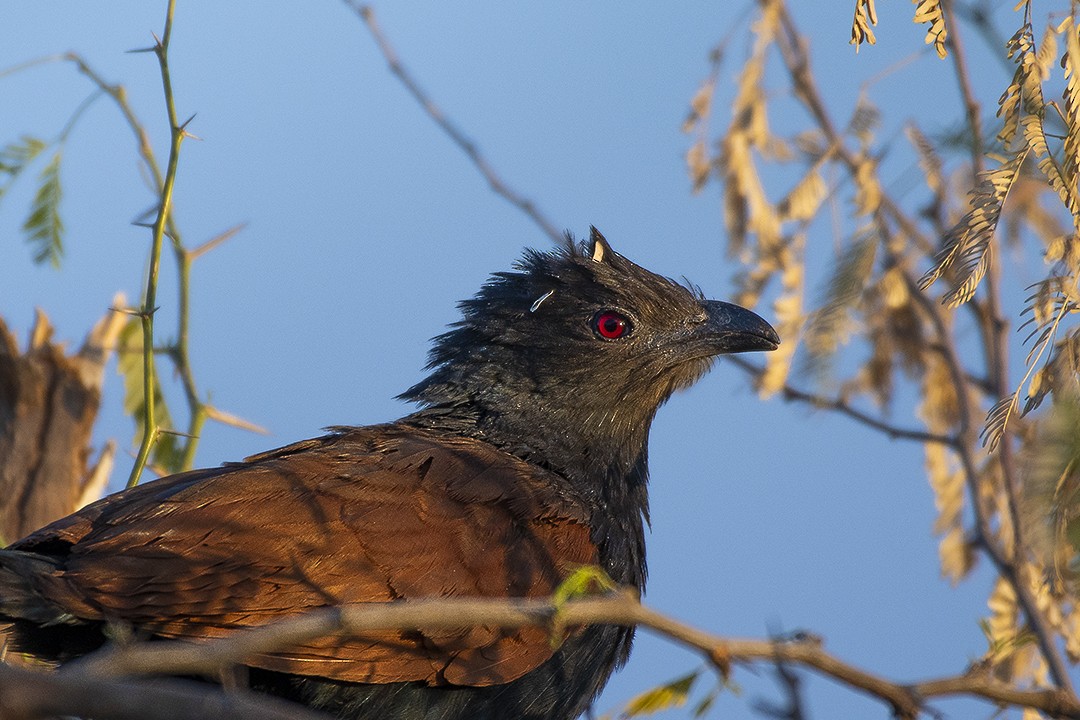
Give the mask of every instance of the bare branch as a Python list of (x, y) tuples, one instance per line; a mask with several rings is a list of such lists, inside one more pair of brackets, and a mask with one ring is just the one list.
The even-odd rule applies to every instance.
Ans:
[(971, 85), (970, 74), (968, 70), (965, 49), (961, 39), (960, 27), (956, 20), (954, 9), (954, 0), (942, 0), (941, 5), (949, 32), (946, 41), (950, 48), (971, 134), (972, 177), (977, 177), (983, 171), (984, 157), (984, 148), (981, 121), (981, 106), (976, 97)]
[[(777, 35), (778, 45), (786, 67), (794, 85), (796, 97), (804, 104), (825, 136), (825, 140), (852, 174), (856, 174), (862, 162), (845, 144), (822, 99), (813, 75), (805, 42), (801, 37), (784, 3), (780, 4), (780, 19), (784, 32)], [(919, 228), (915, 221), (897, 205), (889, 195), (883, 193), (880, 199), (881, 207), (909, 238), (925, 252), (932, 252), (933, 245)]]
[(931, 320), (939, 340), (937, 345), (946, 363), (960, 398), (959, 411), (960, 442), (955, 448), (964, 471), (975, 519), (976, 539), (993, 563), (997, 571), (1014, 589), (1018, 602), (1048, 664), (1056, 684), (1075, 699), (1075, 693), (1063, 659), (1054, 641), (1053, 632), (1041, 611), (1029, 586), (1020, 572), (1015, 559), (995, 541), (990, 519), (983, 504), (979, 500), (979, 474), (974, 458), (978, 431), (971, 417), (971, 401), (964, 368), (957, 352), (955, 342), (942, 315), (944, 308), (919, 291), (913, 278), (906, 276), (906, 280), (917, 302)]
[[(991, 263), (987, 271), (985, 310), (976, 305), (977, 318), (987, 355), (987, 366), (995, 397), (1002, 398), (1008, 393), (1008, 324), (1001, 313), (1001, 263)], [(971, 135), (972, 176), (978, 178), (984, 167), (984, 147), (981, 123), (981, 107), (972, 89), (964, 49), (955, 15), (955, 0), (944, 0), (942, 7), (951, 30), (948, 40), (951, 47)], [(1018, 569), (1026, 563), (1027, 547), (1019, 511), (1021, 491), (1014, 461), (1008, 425), (1002, 428), (1002, 437), (998, 444), (998, 458), (1008, 505), (1009, 519), (1013, 534), (1010, 583), (1015, 587), (1024, 582)], [(1071, 692), (1072, 688), (1066, 665), (1052, 638), (1052, 633), (1035, 606), (1029, 590), (1016, 589), (1056, 683)]]
[(1080, 719), (1080, 702), (1064, 690), (1021, 690), (995, 680), (988, 672), (972, 671), (957, 676), (911, 684), (897, 683), (854, 666), (825, 651), (818, 638), (806, 637), (790, 641), (728, 638), (714, 635), (671, 618), (641, 604), (631, 588), (607, 596), (576, 599), (559, 604), (545, 599), (458, 599), (444, 598), (406, 602), (361, 604), (323, 609), (223, 638), (197, 643), (159, 642), (110, 647), (66, 665), (59, 676), (84, 683), (126, 676), (183, 674), (188, 675), (212, 674), (256, 654), (272, 652), (328, 635), (357, 634), (390, 630), (429, 630), (480, 626), (513, 628), (531, 625), (550, 627), (556, 637), (562, 628), (599, 624), (612, 624), (641, 627), (693, 649), (725, 673), (735, 663), (785, 663), (801, 665), (887, 703), (900, 718), (915, 718), (930, 698), (960, 694), (980, 698), (997, 704), (1033, 708), (1055, 716)]
[[(841, 397), (830, 398), (801, 390), (785, 382), (780, 393), (784, 400), (807, 404), (815, 408), (833, 411), (849, 417), (860, 423), (885, 434), (892, 439), (910, 440), (922, 443), (936, 443), (953, 446), (957, 443), (957, 439), (949, 436), (935, 434), (920, 430), (895, 426), (854, 407)], [(755, 381), (763, 375), (766, 370), (750, 361), (736, 355), (727, 355), (724, 359), (739, 367), (749, 374)]]
[[(935, 346), (944, 359), (960, 400), (958, 430), (946, 443), (955, 449), (963, 469), (975, 518), (975, 531), (979, 545), (985, 550), (1001, 576), (1014, 588), (1019, 606), (1038, 643), (1056, 684), (1075, 699), (1067, 668), (1048, 621), (1039, 608), (1031, 588), (1024, 578), (1025, 548), (1022, 535), (1014, 535), (1015, 542), (1007, 549), (996, 540), (988, 510), (981, 501), (979, 468), (975, 460), (979, 448), (977, 415), (981, 388), (972, 385), (970, 372), (964, 366), (949, 324), (936, 304), (908, 278), (908, 291), (930, 320), (938, 340)], [(860, 158), (846, 148), (818, 90), (811, 70), (806, 45), (784, 3), (780, 3), (781, 24), (784, 31), (777, 36), (777, 42), (797, 97), (807, 109), (824, 135), (824, 141), (835, 146), (836, 156), (855, 174)], [(987, 273), (987, 296), (984, 307), (977, 308), (987, 359), (989, 381), (993, 388), (1007, 387), (1008, 327), (1000, 312), (1000, 269), (998, 263), (991, 263)], [(982, 138), (978, 104), (970, 84), (962, 45), (955, 31), (949, 35), (970, 129), (976, 138)], [(897, 205), (888, 194), (881, 196), (881, 210), (924, 255), (932, 256), (936, 248), (920, 230), (914, 220)], [(1008, 505), (1004, 520), (1009, 521), (1015, 532), (1020, 532), (1018, 517), (1019, 482), (1007, 437), (998, 456)], [(810, 403), (825, 400), (822, 406), (845, 414), (873, 428), (880, 421), (845, 405), (810, 395), (804, 398), (795, 393), (789, 398)], [(977, 139), (972, 144), (973, 168), (983, 163), (982, 142)], [(930, 441), (911, 433), (900, 433), (898, 437)], [(954, 2), (946, 2), (943, 9), (952, 15)], [(877, 428), (889, 433), (888, 424)]]
[(502, 180), (480, 152), (474, 142), (467, 138), (462, 131), (449, 121), (439, 108), (424, 92), (404, 67), (378, 25), (372, 8), (354, 0), (345, 0), (346, 4), (356, 12), (368, 28), (392, 72), (400, 81), (422, 108), (467, 156), (488, 183), (492, 190), (523, 212), (555, 243), (561, 243), (564, 237), (562, 232), (536, 208), (535, 204), (512, 189)]
[(204, 720), (208, 718), (230, 718), (234, 720), (327, 720), (328, 716), (310, 711), (301, 706), (268, 696), (233, 690), (225, 692), (213, 686), (192, 681), (166, 680), (119, 680), (76, 676), (17, 668), (0, 663), (0, 716), (7, 720), (26, 720), (61, 716), (93, 717), (99, 720)]

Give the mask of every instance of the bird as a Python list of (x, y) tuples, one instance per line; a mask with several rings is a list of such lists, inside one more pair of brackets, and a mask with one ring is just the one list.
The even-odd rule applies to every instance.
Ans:
[[(425, 378), (398, 396), (418, 409), (396, 421), (371, 426), (327, 428), (327, 434), (227, 464), (163, 477), (110, 495), (0, 550), (0, 622), (8, 623), (14, 649), (49, 663), (68, 663), (107, 644), (114, 628), (123, 627), (135, 638), (192, 641), (215, 638), (319, 608), (362, 602), (406, 602), (431, 597), (546, 598), (577, 568), (596, 565), (616, 583), (642, 591), (646, 581), (645, 532), (648, 521), (648, 435), (655, 414), (674, 392), (694, 384), (721, 354), (775, 350), (781, 340), (769, 323), (747, 308), (705, 298), (700, 289), (653, 273), (621, 256), (594, 226), (584, 242), (570, 236), (550, 251), (528, 250), (511, 271), (493, 274), (475, 296), (460, 303), (461, 319), (433, 340)], [(629, 657), (634, 629), (607, 624), (572, 629), (555, 645), (549, 629), (483, 627), (328, 638), (251, 657), (245, 661), (248, 687), (345, 719), (498, 720), (514, 718), (568, 720), (584, 713), (612, 674)]]

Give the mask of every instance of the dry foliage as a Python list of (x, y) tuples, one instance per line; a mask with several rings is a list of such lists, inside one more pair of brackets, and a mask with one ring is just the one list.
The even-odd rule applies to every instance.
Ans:
[[(729, 250), (745, 267), (737, 279), (740, 303), (772, 302), (786, 349), (762, 368), (744, 363), (761, 392), (838, 411), (891, 436), (924, 444), (927, 478), (934, 492), (942, 574), (954, 582), (963, 581), (980, 555), (992, 561), (1000, 576), (988, 599), (986, 664), (1000, 680), (1025, 688), (1056, 688), (1072, 693), (1069, 667), (1080, 659), (1080, 409), (1080, 326), (1074, 316), (1080, 306), (1080, 40), (1074, 3), (1043, 27), (1036, 27), (1029, 2), (1020, 2), (1009, 19), (1019, 26), (1001, 52), (1016, 68), (997, 100), (997, 126), (983, 136), (980, 100), (972, 89), (959, 33), (987, 27), (959, 22), (952, 1), (915, 0), (914, 22), (927, 24), (927, 39), (962, 88), (963, 142), (951, 142), (942, 132), (910, 123), (903, 129), (924, 188), (917, 202), (889, 191), (894, 177), (882, 177), (880, 163), (895, 138), (878, 137), (880, 118), (866, 88), (845, 121), (834, 118), (818, 91), (805, 39), (783, 0), (762, 0), (752, 26), (753, 41), (738, 76), (730, 122), (714, 143), (720, 152), (707, 157), (709, 109), (722, 103), (696, 104), (686, 130), (697, 134), (689, 165), (695, 188), (721, 183)], [(1013, 279), (1001, 257), (1009, 251), (1043, 255), (1046, 275), (1029, 289), (1023, 307), (1005, 306), (1003, 288)], [(835, 253), (829, 282), (817, 298), (806, 298), (804, 253), (825, 253), (829, 236)], [(856, 0), (851, 42), (874, 44), (877, 15), (873, 0)], [(802, 128), (783, 138), (769, 130), (770, 105), (781, 105), (786, 119), (801, 113)], [(792, 190), (773, 200), (761, 177), (786, 178)], [(896, 405), (900, 385), (920, 402)], [(897, 423), (893, 418), (907, 411), (919, 424)]]

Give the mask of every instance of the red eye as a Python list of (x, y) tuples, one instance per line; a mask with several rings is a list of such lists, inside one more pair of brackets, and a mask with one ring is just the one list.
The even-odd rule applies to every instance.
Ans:
[(609, 340), (614, 340), (623, 337), (628, 334), (631, 328), (629, 320), (624, 316), (617, 312), (609, 310), (605, 310), (594, 316), (593, 323), (594, 330), (603, 338)]

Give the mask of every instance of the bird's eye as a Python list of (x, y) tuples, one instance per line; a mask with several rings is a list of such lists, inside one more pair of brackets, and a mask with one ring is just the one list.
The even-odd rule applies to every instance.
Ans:
[(625, 316), (618, 312), (610, 310), (603, 310), (595, 315), (592, 322), (593, 327), (596, 333), (601, 337), (607, 340), (615, 340), (624, 337), (630, 333), (631, 329), (631, 323)]

